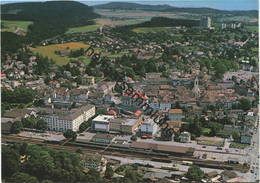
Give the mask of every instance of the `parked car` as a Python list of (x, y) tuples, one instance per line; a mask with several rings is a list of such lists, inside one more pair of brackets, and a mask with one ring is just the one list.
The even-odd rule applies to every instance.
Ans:
[(215, 148), (218, 150), (224, 150), (220, 147)]
[(206, 148), (206, 146), (202, 146), (202, 148)]

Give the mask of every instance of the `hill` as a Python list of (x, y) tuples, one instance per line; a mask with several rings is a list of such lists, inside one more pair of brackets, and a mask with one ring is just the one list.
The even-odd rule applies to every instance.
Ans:
[(32, 21), (33, 25), (29, 25), (27, 34), (26, 39), (28, 43), (39, 44), (43, 40), (64, 33), (71, 27), (81, 26), (89, 24), (93, 24), (92, 19), (99, 17), (99, 15), (93, 12), (93, 8), (81, 3), (73, 1), (49, 1), (45, 2), (21, 3), (17, 3), (7, 4), (1, 5), (1, 15), (3, 20), (28, 21)]
[(94, 8), (103, 9), (118, 9), (135, 10), (142, 10), (157, 11), (164, 10), (172, 7), (168, 5), (145, 5), (136, 3), (120, 2), (110, 2), (110, 3), (98, 5), (95, 5)]
[(121, 2), (112, 2), (108, 3), (99, 5), (92, 6), (95, 8), (100, 9), (112, 9), (119, 10), (117, 9), (132, 10), (140, 10), (151, 11), (170, 12), (183, 12), (187, 13), (206, 14), (220, 14), (224, 13), (226, 14), (241, 15), (245, 15), (245, 14), (249, 16), (256, 17), (258, 16), (258, 11), (254, 10), (246, 11), (227, 11), (210, 8), (182, 8), (174, 7), (167, 5), (147, 5), (135, 3)]

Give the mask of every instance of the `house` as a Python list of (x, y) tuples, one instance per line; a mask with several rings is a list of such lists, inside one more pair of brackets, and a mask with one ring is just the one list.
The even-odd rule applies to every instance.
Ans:
[(182, 120), (183, 116), (183, 112), (182, 109), (170, 109), (168, 112), (169, 121), (170, 120), (178, 120), (178, 121)]
[(159, 128), (158, 126), (152, 119), (148, 118), (149, 119), (145, 119), (143, 123), (142, 123), (140, 128), (139, 130), (139, 134), (142, 135), (152, 135), (152, 136), (156, 134), (158, 132)]
[(121, 132), (124, 134), (135, 134), (135, 133), (138, 129), (142, 123), (143, 122), (142, 118), (138, 118), (136, 119), (125, 119), (121, 126)]
[(191, 142), (191, 134), (188, 132), (182, 132), (180, 135), (180, 142), (184, 143), (188, 143)]
[(36, 115), (34, 109), (25, 108), (23, 109), (13, 109), (5, 112), (3, 116), (6, 118), (11, 118), (12, 120), (10, 121), (21, 121), (22, 118), (24, 118), (28, 117), (32, 115), (34, 116)]
[(104, 173), (106, 169), (107, 160), (101, 155), (97, 153), (93, 154), (87, 153), (89, 154), (84, 154), (82, 158), (83, 164), (83, 165), (85, 168), (94, 169), (99, 172), (102, 173)]
[(95, 84), (95, 77), (93, 76), (84, 75), (82, 78), (82, 84), (85, 85), (91, 85)]
[(55, 88), (59, 88), (60, 86), (60, 84), (56, 81), (50, 81), (49, 84), (50, 87)]
[(72, 89), (70, 92), (70, 100), (74, 101), (83, 102), (81, 101), (86, 101), (88, 99), (89, 91), (86, 89)]
[(160, 78), (161, 77), (161, 73), (149, 72), (151, 73), (146, 73), (146, 79), (153, 79)]
[(13, 122), (13, 118), (1, 118), (1, 133), (4, 134), (10, 134), (11, 132), (11, 127), (14, 121)]
[(92, 129), (96, 130), (94, 131), (98, 131), (109, 132), (110, 130), (110, 121), (114, 119), (115, 117), (111, 115), (98, 115), (97, 117), (92, 120)]
[(14, 81), (11, 82), (12, 89), (13, 88), (15, 88), (22, 85), (23, 84), (19, 82), (14, 80)]
[(91, 140), (92, 142), (103, 143), (108, 144), (112, 143), (115, 139), (115, 136), (110, 134), (101, 133), (97, 133)]

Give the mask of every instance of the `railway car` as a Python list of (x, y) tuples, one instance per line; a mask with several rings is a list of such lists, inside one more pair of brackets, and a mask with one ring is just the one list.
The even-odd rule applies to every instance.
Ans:
[(161, 162), (168, 163), (172, 163), (172, 161), (168, 159), (152, 158), (151, 161)]
[(162, 167), (161, 168), (161, 169), (175, 171), (179, 171), (179, 168), (178, 167), (164, 166)]

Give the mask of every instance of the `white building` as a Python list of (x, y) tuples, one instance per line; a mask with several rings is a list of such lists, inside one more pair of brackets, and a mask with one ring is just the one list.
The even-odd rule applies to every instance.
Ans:
[(211, 28), (212, 21), (210, 17), (202, 17), (200, 20), (200, 26), (203, 28)]
[(110, 128), (109, 129), (110, 125), (110, 120), (114, 119), (114, 116), (110, 115), (98, 115), (97, 117), (92, 120), (92, 128), (96, 131), (100, 131), (109, 132)]
[(73, 131), (78, 131), (79, 127), (82, 123), (95, 115), (95, 106), (93, 105), (87, 105), (80, 108), (73, 109), (69, 111), (60, 110), (54, 109), (49, 109), (43, 110), (45, 114), (41, 115), (42, 119), (47, 122), (48, 128), (50, 130), (56, 131), (60, 131), (62, 132), (67, 130), (70, 129)]
[(188, 132), (182, 132), (180, 135), (180, 142), (183, 143), (190, 143), (191, 141), (191, 134)]
[(157, 132), (159, 128), (157, 124), (155, 123), (154, 122), (151, 118), (147, 118), (149, 119), (145, 119), (145, 120), (142, 124), (140, 128), (140, 134), (143, 135), (155, 135)]

